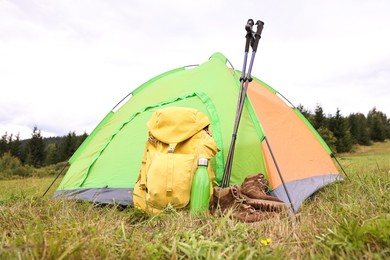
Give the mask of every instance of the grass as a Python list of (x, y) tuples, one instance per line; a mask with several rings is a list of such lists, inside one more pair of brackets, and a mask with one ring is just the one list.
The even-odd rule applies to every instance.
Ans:
[(389, 259), (390, 253), (390, 141), (367, 147), (358, 147), (355, 154), (341, 154), (339, 159), (348, 174), (346, 181), (334, 183), (320, 190), (306, 201), (302, 206), (295, 221), (289, 216), (282, 216), (253, 224), (238, 223), (226, 217), (220, 218), (210, 215), (192, 216), (186, 211), (178, 211), (168, 208), (159, 216), (149, 217), (136, 209), (94, 205), (90, 203), (50, 199), (55, 187), (42, 199), (42, 195), (54, 178), (30, 178), (0, 181), (0, 259), (189, 259), (365, 259)]

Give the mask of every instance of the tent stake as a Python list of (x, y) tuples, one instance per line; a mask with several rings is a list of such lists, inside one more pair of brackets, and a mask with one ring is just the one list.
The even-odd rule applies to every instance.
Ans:
[(340, 163), (337, 158), (332, 151), (331, 157), (333, 157), (337, 163), (338, 165), (341, 169), (344, 174), (348, 179), (349, 181), (350, 179), (346, 172)]
[(275, 165), (279, 176), (282, 182), (282, 184), (286, 193), (288, 199), (292, 210), (294, 214), (296, 214), (291, 198), (288, 191), (284, 180), (280, 170), (273, 153), (270, 145), (267, 138), (265, 136), (264, 138), (265, 140), (268, 148), (270, 152), (272, 159)]
[(64, 170), (69, 164), (69, 162), (67, 162), (56, 177), (55, 178), (51, 184), (49, 186), (42, 196), (43, 198), (49, 190), (58, 178), (62, 173)]

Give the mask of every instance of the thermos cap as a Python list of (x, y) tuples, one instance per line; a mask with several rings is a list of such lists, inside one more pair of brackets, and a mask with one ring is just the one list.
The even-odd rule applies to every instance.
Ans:
[(198, 165), (207, 166), (208, 164), (208, 159), (206, 158), (199, 158), (198, 161)]

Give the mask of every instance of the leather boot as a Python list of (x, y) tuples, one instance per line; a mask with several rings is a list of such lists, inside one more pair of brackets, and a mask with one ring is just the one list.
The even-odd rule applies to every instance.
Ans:
[[(212, 212), (215, 213), (225, 214), (226, 212), (232, 208), (236, 208), (241, 204), (243, 203), (244, 199), (237, 198), (237, 196), (233, 196), (232, 190), (232, 186), (224, 188), (216, 187), (214, 188), (213, 195)], [(234, 187), (237, 188), (238, 186)]]
[(260, 174), (253, 175), (246, 177), (244, 181), (241, 186), (241, 192), (248, 197), (254, 199), (260, 199), (281, 202), (277, 197), (271, 196), (267, 194), (268, 190), (268, 182), (264, 177), (264, 175), (260, 173)]
[(235, 210), (231, 216), (233, 218), (238, 220), (242, 222), (251, 223), (260, 221), (274, 216), (275, 212), (260, 211), (255, 208), (247, 202), (247, 200), (246, 196), (241, 193), (241, 187), (235, 185), (231, 187), (231, 191), (233, 195), (236, 199), (236, 201), (243, 201), (240, 205), (240, 207)]
[(252, 206), (257, 210), (272, 212), (280, 212), (286, 210), (287, 208), (284, 202), (273, 196), (267, 194), (268, 188), (268, 181), (264, 177), (264, 175), (260, 173), (246, 177), (244, 181), (241, 186), (241, 191), (247, 203)]
[(255, 222), (271, 217), (272, 212), (266, 212), (258, 211), (252, 206), (246, 203), (246, 198), (241, 194), (240, 187), (236, 185), (225, 188), (214, 188), (212, 210), (213, 214), (224, 215), (231, 210), (232, 212), (230, 216), (231, 218), (242, 222), (251, 223)]
[[(288, 209), (285, 203), (279, 200), (280, 201), (262, 199), (258, 199), (246, 198), (246, 203), (251, 206), (255, 209), (259, 211), (268, 212), (278, 212), (276, 213), (283, 212), (287, 212), (287, 208)], [(276, 197), (270, 196), (268, 196), (274, 198)]]

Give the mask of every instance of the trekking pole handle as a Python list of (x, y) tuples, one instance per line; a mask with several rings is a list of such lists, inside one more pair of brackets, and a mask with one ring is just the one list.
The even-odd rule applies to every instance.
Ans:
[(248, 33), (252, 33), (252, 28), (254, 24), (254, 21), (251, 19), (250, 18), (247, 22), (246, 26), (245, 27), (245, 28)]
[(253, 32), (252, 28), (254, 24), (254, 21), (251, 19), (249, 19), (245, 27), (246, 31), (247, 31), (246, 38), (245, 51), (246, 53), (249, 52), (249, 46), (253, 44)]
[(255, 34), (255, 39), (254, 43), (252, 47), (253, 51), (257, 51), (258, 44), (261, 37), (261, 34), (264, 26), (264, 22), (260, 21), (259, 19), (256, 23), (257, 27), (257, 30)]

